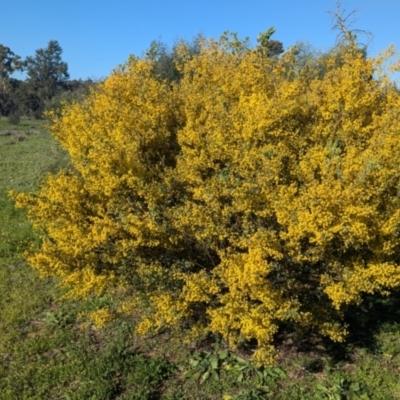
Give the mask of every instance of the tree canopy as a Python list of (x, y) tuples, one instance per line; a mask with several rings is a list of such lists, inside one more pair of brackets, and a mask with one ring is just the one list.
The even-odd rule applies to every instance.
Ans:
[[(89, 79), (69, 81), (68, 65), (62, 58), (62, 48), (56, 40), (50, 40), (46, 48), (36, 50), (35, 55), (27, 57), (23, 60), (6, 46), (0, 44), (0, 115), (9, 116), (14, 114), (43, 118), (43, 112), (53, 107), (60, 108), (62, 101), (66, 102), (81, 99), (83, 95), (87, 93), (90, 86), (95, 83)], [(11, 75), (17, 71), (26, 71), (26, 80), (16, 79)]]

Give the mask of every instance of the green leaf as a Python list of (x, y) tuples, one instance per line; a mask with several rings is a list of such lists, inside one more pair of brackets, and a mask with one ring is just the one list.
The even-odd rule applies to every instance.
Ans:
[(215, 381), (218, 381), (219, 380), (219, 376), (216, 370), (212, 370), (212, 375)]
[(197, 360), (191, 360), (191, 362), (190, 362), (193, 367), (197, 367), (200, 361), (201, 360), (195, 359)]
[(211, 366), (215, 371), (218, 367), (218, 363), (219, 361), (217, 357), (215, 357), (211, 359)]
[(224, 350), (219, 353), (219, 358), (220, 360), (224, 360), (228, 357), (229, 353), (228, 350)]
[(316, 386), (316, 388), (326, 393), (329, 393), (329, 391), (327, 387), (319, 383), (317, 383)]
[(206, 371), (202, 376), (200, 382), (200, 384), (202, 384), (207, 380), (210, 375), (211, 371)]
[(249, 364), (248, 361), (238, 356), (235, 356), (236, 361), (238, 361), (240, 363), (245, 364)]
[(351, 384), (349, 388), (351, 390), (349, 391), (356, 392), (360, 391), (360, 384), (357, 382), (355, 382)]
[[(266, 371), (263, 372), (259, 370), (256, 370), (257, 376), (257, 381), (258, 383), (262, 383), (264, 379), (264, 374)], [(268, 375), (265, 375), (265, 377), (268, 377)]]
[(286, 372), (282, 369), (278, 367), (274, 368), (274, 370), (277, 374), (279, 377), (284, 378), (287, 376)]
[(193, 380), (198, 380), (200, 377), (202, 371), (196, 371), (188, 377)]

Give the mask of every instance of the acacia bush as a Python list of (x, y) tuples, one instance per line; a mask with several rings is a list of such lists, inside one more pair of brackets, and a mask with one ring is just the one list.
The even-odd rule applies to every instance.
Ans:
[(125, 68), (114, 73), (83, 102), (72, 104), (53, 117), (51, 132), (70, 153), (73, 169), (48, 177), (38, 194), (16, 194), (17, 206), (26, 207), (42, 243), (27, 255), (29, 262), (45, 276), (59, 276), (62, 283), (70, 287), (72, 296), (100, 295), (105, 292), (124, 291), (125, 297), (119, 311), (141, 315), (138, 333), (170, 326), (183, 326), (189, 340), (207, 333), (219, 334), (233, 348), (243, 341), (256, 340), (255, 360), (261, 364), (272, 363), (274, 354), (273, 339), (279, 327), (288, 322), (305, 329), (312, 328), (336, 341), (345, 340), (346, 328), (342, 322), (347, 305), (361, 303), (363, 293), (388, 293), (400, 285), (400, 134), (400, 96), (395, 86), (382, 70), (386, 57), (368, 58), (352, 43), (324, 56), (317, 62), (299, 67), (295, 51), (290, 49), (278, 57), (269, 57), (262, 51), (222, 41), (204, 41), (198, 54), (185, 58), (185, 47), (180, 48), (182, 61), (178, 66), (182, 79), (176, 82), (161, 81), (154, 77), (152, 60), (131, 58)]

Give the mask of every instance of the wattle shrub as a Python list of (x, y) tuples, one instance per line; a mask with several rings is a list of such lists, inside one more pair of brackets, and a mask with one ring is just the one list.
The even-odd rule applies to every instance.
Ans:
[(60, 277), (72, 296), (100, 295), (105, 292), (126, 291), (125, 300), (119, 310), (142, 315), (139, 333), (167, 326), (184, 326), (190, 339), (208, 332), (221, 335), (232, 348), (244, 340), (255, 339), (259, 345), (253, 357), (262, 365), (272, 362), (274, 353), (273, 340), (278, 327), (288, 321), (300, 327), (313, 328), (336, 341), (344, 340), (347, 332), (342, 320), (347, 305), (360, 303), (363, 293), (387, 293), (400, 285), (400, 97), (397, 89), (384, 74), (379, 74), (385, 58), (366, 58), (352, 43), (312, 64), (300, 66), (293, 49), (278, 57), (267, 57), (263, 52), (245, 48), (230, 48), (224, 41), (203, 43), (200, 54), (185, 58), (182, 47), (181, 80), (173, 83), (160, 81), (153, 76), (153, 61), (131, 58), (125, 69), (113, 74), (83, 102), (67, 106), (59, 116), (53, 116), (52, 133), (69, 151), (74, 169), (47, 178), (37, 195), (16, 194), (17, 206), (28, 207), (28, 214), (42, 240), (41, 246), (28, 255), (28, 261), (44, 275)]

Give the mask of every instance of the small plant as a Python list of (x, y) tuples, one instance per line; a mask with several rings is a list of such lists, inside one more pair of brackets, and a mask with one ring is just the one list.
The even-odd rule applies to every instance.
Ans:
[(217, 353), (206, 351), (199, 353), (195, 353), (189, 363), (191, 367), (183, 376), (198, 381), (202, 384), (211, 377), (216, 381), (220, 379), (220, 374), (222, 370), (228, 375), (235, 377), (236, 381), (240, 383), (244, 381), (252, 381), (256, 387), (263, 391), (269, 390), (271, 388), (275, 387), (278, 381), (285, 378), (286, 374), (284, 370), (278, 367), (272, 366), (264, 368), (257, 368), (254, 364), (247, 360), (226, 350), (223, 350)]
[(242, 382), (245, 378), (254, 380), (257, 387), (277, 385), (276, 384), (277, 381), (286, 377), (286, 374), (284, 370), (278, 367), (274, 366), (270, 366), (262, 368), (257, 368), (253, 363), (233, 354), (232, 358), (234, 362), (232, 370), (233, 372), (238, 373), (238, 382)]
[(8, 117), (8, 122), (9, 122), (14, 125), (18, 125), (20, 121), (20, 117), (19, 113), (16, 113), (16, 112), (12, 114)]
[(222, 400), (263, 400), (267, 397), (265, 397), (266, 393), (262, 389), (256, 388), (252, 388), (244, 391), (243, 391), (237, 395), (233, 396), (225, 395)]
[(192, 368), (187, 371), (184, 376), (186, 378), (190, 378), (195, 380), (199, 380), (200, 384), (204, 383), (211, 375), (215, 380), (219, 380), (219, 372), (220, 368), (227, 365), (227, 361), (229, 354), (228, 350), (223, 350), (217, 354), (207, 351), (199, 353), (195, 353), (192, 360), (190, 360), (190, 364)]
[(43, 324), (51, 326), (55, 326), (61, 328), (65, 327), (75, 322), (76, 318), (76, 312), (68, 312), (67, 310), (59, 309), (58, 310), (50, 311), (45, 312), (44, 317), (40, 320)]
[(351, 382), (347, 379), (342, 377), (335, 380), (329, 384), (324, 384), (318, 383), (316, 386), (316, 390), (315, 395), (322, 396), (321, 398), (329, 400), (340, 400), (344, 398), (356, 399), (365, 400), (369, 400), (370, 396), (366, 392), (362, 384), (355, 382)]
[(145, 400), (153, 397), (157, 391), (159, 386), (162, 381), (169, 377), (173, 369), (173, 365), (163, 358), (161, 357), (148, 357), (140, 355), (137, 355), (133, 363), (133, 371), (128, 375), (126, 384), (128, 388), (133, 389), (134, 394), (132, 399), (137, 400)]

